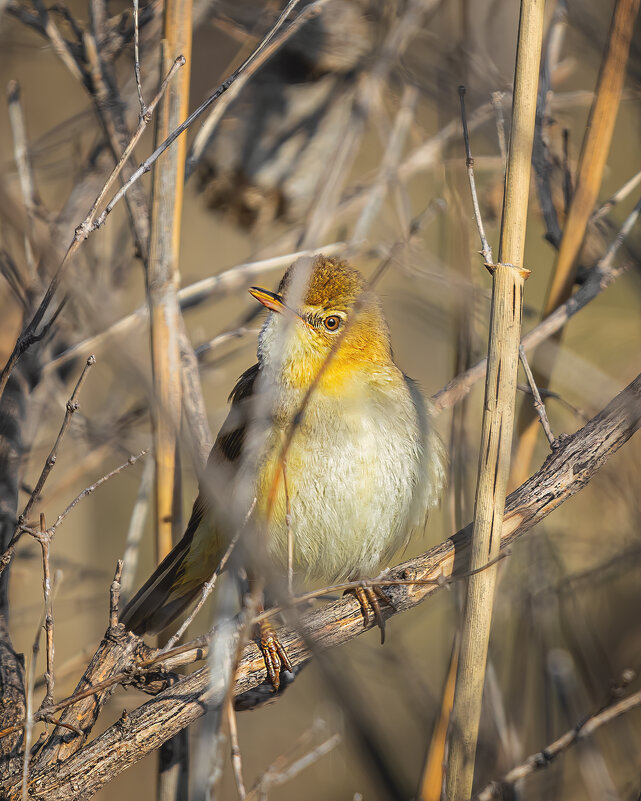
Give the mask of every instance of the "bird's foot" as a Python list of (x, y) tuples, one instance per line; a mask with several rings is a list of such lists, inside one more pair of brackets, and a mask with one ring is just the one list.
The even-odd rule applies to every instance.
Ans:
[(282, 669), (292, 672), (293, 668), (290, 660), (284, 647), (279, 640), (271, 623), (267, 620), (263, 620), (258, 624), (259, 632), (259, 645), (262, 652), (269, 680), (275, 692), (279, 691), (280, 683), (280, 673)]
[(371, 585), (367, 582), (363, 582), (352, 590), (347, 590), (354, 593), (361, 607), (364, 628), (368, 627), (370, 619), (370, 606), (375, 621), (381, 633), (381, 644), (384, 644), (385, 638), (385, 621), (380, 609), (379, 599), (392, 607), (391, 601), (379, 585)]

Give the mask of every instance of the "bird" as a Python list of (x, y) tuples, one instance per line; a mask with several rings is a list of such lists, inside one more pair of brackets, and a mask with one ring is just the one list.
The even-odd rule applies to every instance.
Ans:
[[(212, 480), (202, 482), (184, 536), (125, 607), (119, 621), (136, 635), (160, 633), (191, 606), (220, 563), (239, 520), (238, 510), (250, 509), (261, 552), (275, 575), (284, 576), (290, 564), (298, 581), (331, 584), (371, 579), (406, 545), (413, 531), (424, 526), (428, 511), (438, 503), (446, 473), (446, 453), (433, 424), (432, 408), (415, 383), (394, 363), (389, 330), (379, 299), (360, 272), (343, 259), (321, 255), (297, 260), (286, 270), (276, 292), (254, 286), (248, 292), (269, 311), (258, 338), (257, 362), (240, 376), (229, 398), (231, 409), (213, 445), (205, 474)], [(270, 682), (278, 691), (281, 669), (291, 670), (291, 663), (269, 621), (263, 621), (258, 635)], [(369, 602), (383, 632), (379, 607), (371, 586), (364, 583), (356, 591), (367, 626)], [(247, 564), (247, 571), (255, 577), (260, 567)]]

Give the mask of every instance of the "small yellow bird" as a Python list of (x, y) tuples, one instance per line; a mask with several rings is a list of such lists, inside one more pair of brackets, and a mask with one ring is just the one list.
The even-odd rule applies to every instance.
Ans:
[[(437, 503), (445, 478), (445, 451), (432, 425), (430, 411), (415, 383), (394, 364), (389, 332), (379, 301), (359, 272), (341, 260), (321, 256), (297, 261), (287, 270), (276, 293), (255, 287), (249, 292), (270, 311), (259, 336), (258, 362), (240, 377), (231, 395), (231, 409), (211, 452), (207, 470), (215, 489), (202, 486), (183, 538), (124, 609), (120, 621), (136, 634), (157, 633), (169, 625), (192, 604), (219, 564), (233, 533), (229, 520), (239, 520), (252, 504), (255, 529), (266, 534), (265, 552), (273, 570), (284, 576), (288, 565), (288, 536), (293, 539), (293, 568), (298, 579), (319, 580), (327, 584), (373, 577), (408, 540), (413, 530), (424, 523), (428, 509)], [(281, 667), (292, 668), (270, 625), (262, 626), (260, 640), (270, 680), (277, 689)], [(367, 601), (379, 612), (371, 592), (357, 594), (367, 623)]]

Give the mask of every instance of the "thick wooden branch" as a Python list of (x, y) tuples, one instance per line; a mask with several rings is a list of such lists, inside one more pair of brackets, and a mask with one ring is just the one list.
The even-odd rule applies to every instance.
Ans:
[[(210, 679), (206, 668), (202, 668), (167, 689), (131, 713), (124, 713), (120, 720), (89, 744), (62, 763), (55, 763), (30, 775), (28, 798), (52, 801), (78, 801), (89, 798), (102, 786), (205, 713), (208, 707), (222, 701), (222, 680)], [(501, 541), (502, 550), (544, 518), (558, 506), (585, 486), (612, 454), (631, 437), (641, 424), (641, 379), (640, 375), (602, 411), (574, 435), (561, 438), (557, 447), (538, 472), (507, 498)], [(418, 557), (402, 564), (389, 572), (389, 578), (421, 582), (387, 589), (394, 606), (381, 609), (386, 619), (417, 605), (457, 576), (464, 576), (469, 568), (471, 529), (469, 525), (449, 539)], [(312, 656), (306, 643), (312, 643), (315, 650), (343, 644), (365, 631), (359, 605), (350, 595), (345, 597), (301, 618), (303, 636), (293, 630), (278, 633), (294, 665), (300, 665)], [(236, 678), (235, 697), (262, 684), (266, 678), (262, 656), (253, 642), (244, 649)], [(6, 797), (12, 801), (21, 797), (18, 783), (6, 791)]]

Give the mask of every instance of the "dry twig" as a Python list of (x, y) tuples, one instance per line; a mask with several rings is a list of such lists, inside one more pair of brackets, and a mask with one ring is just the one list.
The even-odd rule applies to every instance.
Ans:
[[(529, 192), (530, 170), (544, 14), (544, 0), (522, 0), (514, 83), (513, 115), (504, 193), (499, 260), (492, 270), (493, 286), (490, 336), (476, 498), (471, 564), (473, 570), (494, 559), (499, 553), (511, 448), (522, 309), (523, 283), (529, 272), (523, 268), (523, 259)], [(471, 577), (468, 583), (452, 717), (445, 790), (448, 801), (464, 801), (471, 793), (496, 577), (496, 566)]]
[[(629, 49), (640, 0), (617, 0), (613, 13), (611, 27), (582, 148), (575, 192), (572, 200), (562, 238), (556, 265), (551, 280), (543, 312), (544, 317), (549, 316), (558, 306), (569, 298), (574, 285), (579, 254), (584, 241), (587, 224), (594, 210), (600, 188), (620, 103)], [(528, 474), (535, 447), (538, 429), (528, 406), (523, 405), (518, 424), (520, 436), (514, 463), (513, 480), (518, 485)], [(534, 373), (537, 384), (546, 385), (546, 381), (538, 374), (534, 355)]]
[(545, 407), (528, 362), (524, 347), (521, 343), (519, 347), (519, 357), (528, 381), (529, 386), (533, 397), (533, 404), (549, 442), (550, 446), (554, 447), (555, 438), (551, 430)]
[(641, 690), (610, 705), (579, 723), (540, 751), (530, 756), (520, 765), (512, 769), (500, 780), (489, 784), (474, 797), (474, 801), (491, 801), (491, 799), (504, 797), (505, 789), (513, 785), (517, 782), (550, 765), (552, 761), (585, 738), (590, 736), (602, 726), (630, 711), (641, 706)]
[[(213, 685), (205, 668), (168, 687), (159, 696), (128, 715), (79, 752), (74, 748), (65, 761), (47, 767), (47, 759), (35, 765), (30, 782), (31, 798), (51, 801), (77, 801), (86, 797), (204, 713), (206, 707), (220, 702), (218, 685)], [(577, 433), (564, 439), (539, 471), (507, 499), (500, 544), (504, 551), (517, 538), (537, 524), (569, 497), (584, 487), (612, 453), (624, 444), (641, 425), (641, 379), (640, 375), (602, 411)], [(468, 571), (471, 545), (471, 525), (440, 545), (390, 571), (389, 580), (397, 578), (405, 583), (389, 591), (393, 605), (380, 609), (385, 619), (413, 607), (444, 586), (448, 577)], [(299, 665), (311, 657), (305, 642), (314, 642), (317, 648), (335, 646), (360, 635), (364, 630), (360, 606), (354, 598), (347, 596), (301, 618), (305, 639), (296, 632), (281, 629), (279, 636), (294, 665)], [(251, 643), (245, 647), (236, 675), (235, 694), (241, 694), (267, 680), (264, 663), (257, 645)], [(104, 693), (97, 683), (76, 696)], [(59, 704), (40, 713), (53, 714), (64, 706)], [(130, 664), (119, 650), (117, 662), (124, 665)], [(73, 781), (78, 775), (83, 776), (82, 789)], [(13, 789), (7, 794), (10, 801), (18, 798)], [(120, 646), (131, 655), (133, 644)], [(131, 679), (131, 672), (124, 672), (120, 680)], [(170, 670), (171, 661), (166, 654), (164, 665)], [(189, 646), (180, 646), (184, 656)]]

